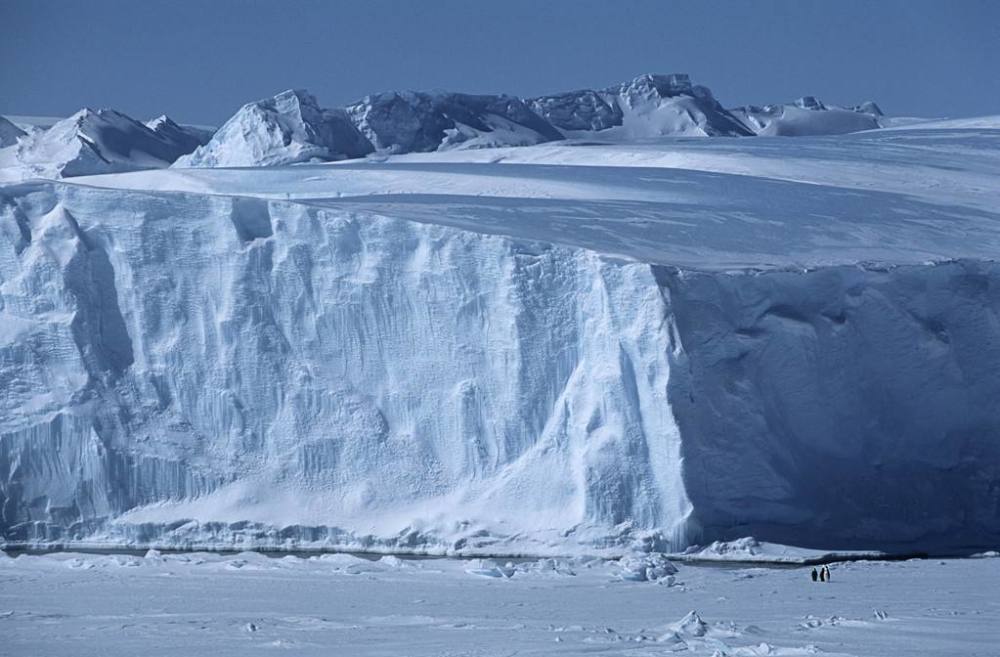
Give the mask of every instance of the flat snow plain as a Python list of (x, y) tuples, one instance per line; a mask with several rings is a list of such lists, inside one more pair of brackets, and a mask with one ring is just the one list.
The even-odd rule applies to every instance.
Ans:
[(1000, 656), (1000, 558), (834, 564), (831, 583), (811, 583), (808, 567), (778, 568), (679, 565), (677, 574), (654, 581), (625, 580), (619, 563), (587, 560), (522, 562), (509, 568), (476, 561), (383, 559), (371, 561), (348, 555), (273, 558), (250, 552), (226, 556), (202, 553), (150, 554), (142, 556), (61, 553), (39, 556), (0, 557), (0, 655), (62, 657), (157, 655), (435, 655), (493, 657), (516, 655), (692, 655), (746, 657), (765, 655), (964, 656)]

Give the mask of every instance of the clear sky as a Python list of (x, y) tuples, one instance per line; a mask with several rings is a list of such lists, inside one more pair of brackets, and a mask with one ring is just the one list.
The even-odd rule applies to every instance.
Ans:
[(1000, 0), (702, 0), (496, 1), (454, 0), (391, 1), (241, 0), (0, 0), (0, 114), (67, 115), (83, 106), (115, 108), (142, 119), (165, 113), (188, 123), (220, 124), (244, 103), (293, 87), (308, 88), (328, 107), (346, 103), (372, 92), (394, 89), (436, 89), (528, 95), (612, 84), (645, 72), (688, 72), (696, 82), (709, 86), (726, 106), (784, 101), (809, 94), (833, 103), (851, 104), (872, 98), (892, 115), (963, 116), (1000, 113)]

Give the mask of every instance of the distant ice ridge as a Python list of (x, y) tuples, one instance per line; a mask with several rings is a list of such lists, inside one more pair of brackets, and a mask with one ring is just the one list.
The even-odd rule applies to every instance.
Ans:
[(755, 133), (762, 136), (797, 136), (841, 134), (881, 128), (883, 126), (880, 120), (884, 113), (872, 100), (850, 108), (844, 108), (825, 104), (813, 96), (805, 96), (791, 104), (741, 107), (730, 111)]
[(611, 138), (623, 140), (652, 138), (666, 136), (746, 136), (754, 134), (717, 101), (707, 87), (693, 85), (686, 74), (647, 74), (601, 91), (584, 90), (536, 98), (530, 101), (532, 107), (567, 136)]
[(560, 132), (532, 111), (524, 101), (515, 97), (503, 95), (497, 96), (450, 93), (389, 92), (368, 96), (347, 108), (349, 115), (377, 151), (392, 153), (420, 152), (452, 148), (479, 148), (532, 145), (563, 138)]
[(687, 74), (649, 74), (600, 90), (582, 90), (524, 99), (508, 95), (478, 95), (443, 92), (394, 91), (370, 95), (344, 108), (325, 109), (305, 90), (291, 90), (243, 106), (218, 132), (179, 125), (164, 115), (144, 125), (115, 110), (84, 110), (63, 121), (22, 116), (30, 122), (20, 126), (0, 116), (0, 181), (18, 181), (33, 178), (58, 178), (168, 167), (219, 167), (272, 166), (363, 157), (373, 153), (384, 155), (448, 150), (528, 146), (570, 138), (622, 142), (652, 140), (665, 137), (734, 137), (739, 136), (836, 134), (880, 127), (880, 109), (872, 102), (850, 109), (828, 106), (808, 96), (793, 105), (725, 109), (706, 86), (694, 85)]
[(329, 161), (363, 156), (370, 153), (399, 154), (446, 150), (528, 146), (570, 138), (621, 142), (648, 140), (665, 137), (730, 137), (762, 135), (831, 134), (879, 127), (873, 102), (850, 111), (814, 102), (808, 106), (774, 106), (725, 109), (706, 86), (694, 85), (687, 74), (647, 74), (600, 91), (584, 90), (526, 99), (505, 95), (476, 95), (442, 92), (389, 92), (371, 95), (343, 109), (323, 110), (308, 92), (294, 89), (244, 106), (218, 131), (210, 143), (176, 162), (176, 167), (259, 166), (292, 164), (314, 160)]
[(45, 129), (37, 129), (28, 134), (23, 131), (12, 140), (2, 135), (11, 133), (9, 120), (0, 124), (0, 150), (0, 183), (32, 178), (56, 178), (166, 167), (208, 137), (203, 131), (183, 128), (164, 116), (145, 125), (119, 112), (109, 109), (83, 110)]

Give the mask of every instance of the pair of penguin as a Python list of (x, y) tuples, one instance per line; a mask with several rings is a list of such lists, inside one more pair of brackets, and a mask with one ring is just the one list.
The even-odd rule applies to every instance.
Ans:
[(812, 581), (816, 582), (818, 580), (824, 582), (829, 582), (831, 578), (830, 571), (828, 567), (823, 565), (817, 573), (816, 567), (812, 569), (811, 576)]

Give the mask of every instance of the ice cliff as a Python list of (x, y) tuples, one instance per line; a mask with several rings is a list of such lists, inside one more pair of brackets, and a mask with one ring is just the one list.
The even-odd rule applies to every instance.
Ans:
[(682, 545), (688, 506), (680, 475), (677, 431), (666, 396), (672, 338), (666, 303), (649, 266), (608, 262), (593, 253), (381, 217), (241, 199), (120, 193), (45, 184), (7, 190), (1, 264), (3, 316), (0, 380), (5, 391), (0, 417), (0, 522), (5, 540), (86, 538), (97, 533), (130, 540), (227, 541), (260, 523), (260, 543), (320, 542), (349, 547), (472, 548), (543, 551), (577, 540), (615, 541), (607, 532), (616, 525), (630, 542), (636, 529), (665, 532), (671, 544)]
[[(455, 163), (455, 152), (371, 163), (315, 165), (270, 170), (176, 169), (0, 187), (0, 538), (9, 543), (37, 542), (294, 547), (530, 554), (674, 548), (745, 536), (808, 547), (949, 551), (995, 547), (1000, 539), (1000, 280), (996, 202), (996, 130), (894, 131), (839, 140), (795, 140), (776, 158), (774, 141), (713, 150), (702, 141), (658, 151), (566, 145), (501, 150), (536, 164)], [(669, 167), (674, 157), (705, 171)]]

